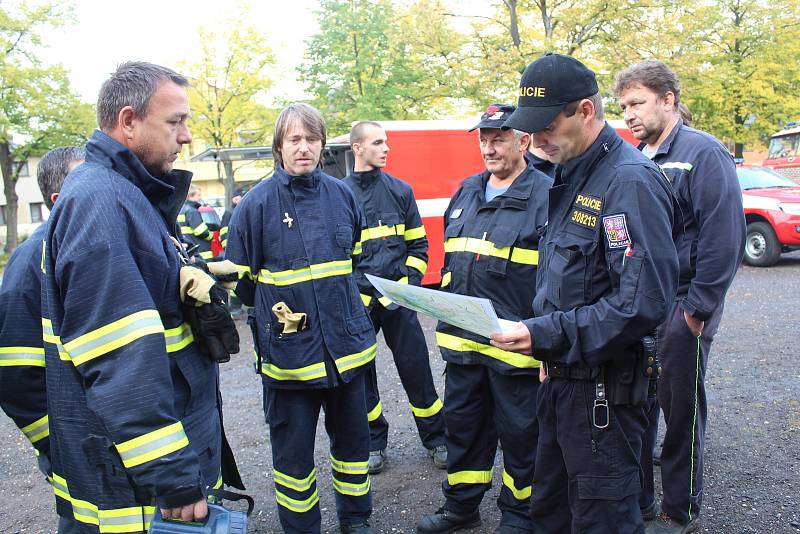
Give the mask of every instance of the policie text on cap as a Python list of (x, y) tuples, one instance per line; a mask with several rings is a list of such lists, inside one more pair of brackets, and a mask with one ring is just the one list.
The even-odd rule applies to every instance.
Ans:
[(511, 128), (530, 133), (540, 131), (549, 125), (567, 104), (592, 96), (598, 92), (598, 87), (594, 73), (579, 61), (569, 56), (549, 53), (529, 64), (521, 77), (517, 110), (506, 121), (503, 128)]

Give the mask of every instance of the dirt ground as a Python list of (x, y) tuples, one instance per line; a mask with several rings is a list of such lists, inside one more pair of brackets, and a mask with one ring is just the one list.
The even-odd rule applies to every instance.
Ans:
[[(708, 373), (709, 422), (707, 433), (703, 516), (705, 533), (800, 533), (800, 365), (798, 361), (797, 306), (800, 301), (800, 252), (784, 256), (776, 266), (769, 269), (741, 268), (727, 298), (724, 319), (712, 349)], [(440, 487), (445, 472), (435, 469), (418, 439), (408, 405), (388, 349), (381, 342), (378, 362), (383, 408), (391, 426), (387, 470), (373, 477), (373, 524), (379, 533), (415, 532), (418, 518), (437, 509), (443, 501)], [(273, 489), (268, 431), (262, 414), (260, 378), (253, 372), (251, 335), (243, 321), (239, 323), (243, 343), (242, 352), (221, 368), (226, 428), (250, 494), (258, 501), (248, 529), (252, 533), (280, 532)], [(52, 491), (37, 471), (31, 448), (7, 417), (0, 416), (0, 533), (48, 533), (56, 531)], [(328, 442), (320, 417), (316, 454), (323, 532), (338, 532), (328, 461)], [(500, 519), (495, 503), (500, 485), (500, 469), (496, 467), (494, 484), (481, 506), (482, 526), (470, 532), (492, 532)], [(444, 366), (433, 344), (433, 321), (421, 318), (429, 342), (431, 367), (442, 396)]]

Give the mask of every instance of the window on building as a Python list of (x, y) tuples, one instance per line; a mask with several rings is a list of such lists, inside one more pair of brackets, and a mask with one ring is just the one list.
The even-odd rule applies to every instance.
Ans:
[(43, 203), (29, 203), (30, 219), (31, 223), (39, 223), (43, 221)]
[[(19, 176), (21, 178), (30, 176), (29, 175), (29, 170), (28, 163), (27, 161), (22, 164), (22, 165), (20, 169)], [(15, 162), (15, 165), (19, 163)]]

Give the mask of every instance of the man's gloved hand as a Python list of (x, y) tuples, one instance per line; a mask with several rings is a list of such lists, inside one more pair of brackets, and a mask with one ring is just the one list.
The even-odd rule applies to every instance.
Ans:
[(215, 362), (226, 362), (230, 360), (230, 354), (239, 353), (239, 336), (227, 305), (227, 291), (217, 283), (211, 275), (192, 265), (184, 265), (180, 272), (180, 295), (184, 305), (185, 316), (191, 327), (195, 340), (203, 353)]

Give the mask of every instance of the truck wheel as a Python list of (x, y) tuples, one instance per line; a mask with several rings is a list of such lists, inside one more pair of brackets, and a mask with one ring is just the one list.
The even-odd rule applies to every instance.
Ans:
[(781, 252), (781, 246), (772, 227), (767, 222), (754, 222), (747, 225), (747, 229), (744, 258), (745, 262), (749, 265), (761, 267), (767, 267), (773, 265), (777, 262)]

